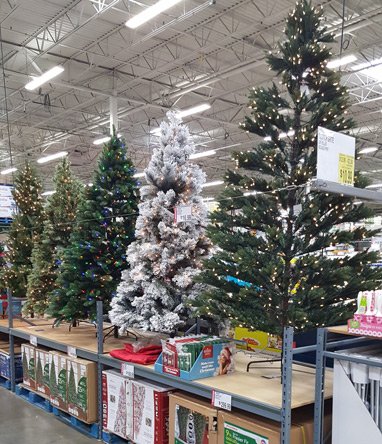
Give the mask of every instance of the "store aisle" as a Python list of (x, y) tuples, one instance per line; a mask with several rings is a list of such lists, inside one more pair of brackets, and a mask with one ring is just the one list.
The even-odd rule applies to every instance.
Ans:
[(52, 415), (24, 401), (7, 390), (0, 388), (0, 444), (16, 444), (20, 443), (37, 444), (95, 444), (96, 440), (88, 438), (59, 421)]

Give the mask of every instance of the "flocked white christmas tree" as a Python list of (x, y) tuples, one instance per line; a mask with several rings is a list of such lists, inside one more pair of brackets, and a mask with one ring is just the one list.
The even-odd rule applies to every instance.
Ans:
[[(174, 112), (168, 112), (168, 121), (162, 122), (159, 146), (154, 148), (152, 158), (145, 172), (148, 185), (141, 187), (141, 200), (136, 226), (136, 241), (129, 246), (126, 254), (130, 267), (122, 273), (122, 279), (111, 305), (110, 318), (113, 324), (119, 327), (122, 334), (129, 328), (138, 328), (151, 331), (170, 332), (183, 324), (190, 314), (189, 301), (198, 296), (202, 286), (193, 282), (195, 275), (199, 273), (202, 259), (208, 254), (209, 242), (205, 235), (207, 213), (201, 196), (202, 186), (205, 181), (205, 175), (199, 167), (188, 160), (195, 149), (188, 130)], [(190, 220), (176, 223), (174, 219), (174, 212), (177, 206), (192, 206), (192, 216)]]

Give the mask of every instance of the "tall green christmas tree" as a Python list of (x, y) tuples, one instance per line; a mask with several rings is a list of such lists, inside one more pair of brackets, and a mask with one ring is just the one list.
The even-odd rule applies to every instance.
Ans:
[(57, 289), (53, 291), (50, 297), (49, 313), (59, 321), (64, 320), (68, 321), (75, 325), (77, 320), (88, 319), (96, 319), (96, 299), (103, 299), (106, 312), (120, 280), (122, 270), (126, 269), (126, 248), (134, 239), (134, 233), (138, 196), (137, 180), (133, 177), (135, 171), (131, 161), (128, 156), (124, 141), (114, 135), (108, 143), (104, 146), (93, 181), (93, 185), (86, 190), (84, 198), (79, 205), (77, 220), (68, 247), (64, 250), (63, 261), (60, 267), (57, 282)]
[[(352, 198), (338, 195), (306, 191), (306, 183), (316, 175), (317, 145), (317, 126), (346, 133), (355, 123), (346, 116), (349, 103), (348, 91), (340, 83), (340, 75), (326, 66), (332, 54), (327, 46), (334, 39), (324, 25), (322, 9), (313, 7), (309, 1), (301, 0), (287, 18), (284, 41), (279, 44), (278, 53), (268, 55), (269, 68), (281, 79), (281, 87), (273, 83), (270, 87), (252, 89), (249, 99), (250, 114), (241, 125), (242, 129), (264, 140), (249, 151), (235, 154), (237, 169), (226, 174), (226, 189), (219, 198), (220, 209), (212, 214), (209, 234), (218, 251), (205, 265), (202, 281), (210, 287), (198, 303), (201, 312), (221, 320), (228, 319), (233, 324), (280, 334), (284, 326), (293, 326), (297, 331), (344, 322), (354, 313), (358, 291), (377, 288), (381, 281), (381, 272), (370, 267), (370, 263), (377, 261), (377, 253), (367, 251), (332, 259), (325, 256), (325, 249), (339, 243), (353, 244), (371, 235), (364, 227), (358, 227), (350, 231), (344, 229), (342, 224), (359, 221), (370, 216), (372, 212), (363, 205), (355, 205)], [(362, 188), (365, 184), (364, 179), (357, 174), (355, 185)]]
[(40, 242), (35, 244), (32, 253), (32, 270), (28, 278), (26, 312), (43, 315), (48, 307), (48, 295), (54, 290), (57, 274), (58, 264), (60, 263), (63, 249), (68, 245), (70, 236), (77, 213), (77, 208), (82, 192), (82, 185), (72, 174), (70, 170), (70, 163), (65, 157), (56, 168), (53, 180), (55, 187), (55, 193), (49, 197), (45, 210), (46, 216)]
[(32, 268), (31, 257), (34, 244), (39, 241), (43, 226), (44, 213), (41, 195), (41, 184), (34, 170), (27, 162), (24, 167), (17, 173), (14, 182), (13, 197), (17, 206), (17, 213), (14, 218), (8, 233), (6, 261), (9, 263), (9, 267), (5, 269), (2, 275), (4, 286), (11, 289), (14, 297), (25, 297), (27, 288), (27, 280)]

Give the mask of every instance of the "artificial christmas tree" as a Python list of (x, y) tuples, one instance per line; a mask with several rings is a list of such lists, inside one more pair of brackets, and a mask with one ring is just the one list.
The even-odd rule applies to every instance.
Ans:
[(106, 311), (120, 279), (121, 271), (127, 267), (125, 258), (126, 248), (134, 238), (134, 230), (137, 207), (138, 193), (137, 183), (133, 176), (135, 171), (131, 162), (127, 155), (125, 143), (119, 138), (114, 135), (104, 147), (99, 162), (97, 171), (93, 180), (93, 185), (88, 187), (78, 209), (77, 219), (71, 235), (69, 244), (64, 250), (55, 289), (50, 295), (48, 312), (59, 321), (66, 320), (75, 325), (78, 320), (87, 319), (96, 319), (96, 299), (102, 299)]
[[(199, 167), (189, 162), (189, 157), (195, 150), (187, 128), (175, 114), (171, 112), (167, 116), (169, 121), (161, 124), (160, 145), (154, 149), (152, 158), (145, 172), (148, 185), (141, 187), (142, 201), (139, 206), (139, 214), (136, 225), (136, 241), (128, 247), (126, 256), (131, 267), (122, 273), (122, 280), (117, 290), (117, 295), (112, 301), (112, 309), (109, 314), (113, 324), (118, 326), (121, 332), (125, 332), (130, 326), (155, 331), (170, 332), (182, 324), (189, 316), (189, 308), (185, 305), (199, 293), (201, 285), (193, 283), (193, 277), (200, 272), (201, 259), (208, 254), (209, 244), (204, 232), (206, 223), (206, 210), (200, 194), (206, 177)], [(177, 206), (192, 206), (192, 218), (178, 223), (174, 222), (174, 214)]]
[[(341, 243), (354, 243), (372, 235), (364, 227), (345, 230), (341, 224), (359, 221), (370, 216), (372, 212), (363, 205), (355, 205), (352, 198), (338, 195), (306, 191), (306, 183), (316, 175), (318, 125), (336, 131), (346, 131), (355, 124), (346, 116), (349, 100), (346, 88), (340, 85), (340, 75), (327, 68), (331, 53), (326, 44), (332, 42), (333, 38), (324, 25), (322, 8), (315, 9), (307, 0), (301, 0), (287, 18), (285, 37), (276, 55), (270, 54), (267, 59), (270, 69), (281, 77), (281, 87), (255, 88), (250, 94), (251, 115), (241, 125), (244, 130), (264, 140), (252, 150), (234, 154), (238, 169), (228, 172), (226, 178), (227, 186), (219, 200), (220, 209), (212, 214), (209, 234), (218, 251), (212, 258), (206, 261), (201, 281), (209, 285), (209, 289), (198, 302), (200, 312), (221, 320), (229, 319), (232, 324), (279, 334), (286, 325), (301, 330), (343, 322), (349, 318), (355, 309), (355, 299), (359, 290), (379, 288), (382, 272), (369, 266), (377, 259), (377, 253), (365, 251), (351, 256), (330, 259), (325, 256), (325, 248)], [(365, 186), (364, 178), (357, 175), (356, 186)]]
[(62, 259), (62, 253), (64, 248), (68, 245), (70, 236), (76, 216), (77, 208), (82, 192), (82, 185), (72, 174), (70, 170), (70, 164), (66, 157), (61, 163), (57, 166), (53, 180), (55, 187), (55, 193), (49, 197), (45, 210), (46, 216), (40, 241), (34, 245), (32, 253), (32, 270), (28, 277), (27, 296), (27, 302), (25, 305), (25, 311), (39, 315), (43, 315), (47, 309), (48, 303), (48, 295), (52, 292), (55, 287), (58, 266)]
[(42, 231), (44, 216), (41, 194), (41, 184), (34, 170), (27, 162), (24, 167), (16, 174), (14, 182), (15, 186), (12, 192), (18, 211), (14, 218), (8, 233), (6, 261), (9, 263), (9, 267), (3, 269), (2, 279), (3, 285), (11, 290), (14, 297), (26, 297), (27, 280), (32, 267), (31, 260), (32, 249), (35, 243), (38, 242)]

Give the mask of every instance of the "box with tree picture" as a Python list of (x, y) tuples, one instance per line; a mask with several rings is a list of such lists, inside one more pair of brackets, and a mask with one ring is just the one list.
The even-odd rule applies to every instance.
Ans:
[(36, 390), (39, 392), (48, 396), (50, 395), (50, 384), (49, 380), (50, 374), (49, 368), (50, 354), (48, 350), (36, 349)]
[(97, 372), (96, 363), (93, 362), (75, 358), (67, 358), (67, 373), (68, 377), (67, 398), (68, 411), (70, 414), (87, 423), (93, 423), (97, 421)]
[(67, 411), (67, 373), (66, 362), (67, 358), (66, 355), (60, 354), (56, 352), (51, 351), (49, 357), (49, 365), (50, 371), (49, 375), (50, 397), (50, 401), (52, 405), (62, 410)]
[(23, 384), (28, 387), (32, 389), (36, 389), (36, 348), (29, 344), (22, 344), (21, 349), (22, 358), (23, 376)]

